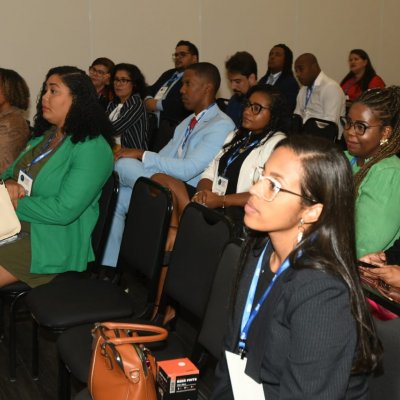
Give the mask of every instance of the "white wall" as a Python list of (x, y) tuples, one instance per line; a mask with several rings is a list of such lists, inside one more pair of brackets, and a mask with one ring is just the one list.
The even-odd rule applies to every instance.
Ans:
[[(400, 18), (400, 2), (396, 0), (338, 0), (330, 2), (318, 0), (155, 0), (39, 0), (2, 0), (0, 16), (0, 66), (17, 70), (27, 81), (31, 91), (32, 101), (30, 116), (34, 115), (34, 104), (45, 73), (51, 67), (63, 64), (71, 64), (86, 69), (94, 58), (106, 56), (117, 62), (129, 62), (137, 64), (151, 84), (165, 70), (172, 67), (171, 55), (178, 40), (183, 39), (192, 41), (199, 47), (201, 60), (215, 63), (224, 75), (224, 61), (237, 50), (246, 50), (252, 53), (258, 62), (259, 76), (265, 74), (268, 50), (276, 43), (285, 43), (293, 50), (295, 57), (304, 52), (311, 52), (316, 55), (323, 70), (334, 79), (339, 80), (348, 72), (347, 59), (349, 50), (356, 47), (365, 49), (369, 54), (377, 71), (387, 84), (400, 84), (398, 72), (400, 65), (400, 56), (397, 45), (398, 35), (396, 27)], [(230, 95), (225, 79), (219, 94), (226, 97)]]

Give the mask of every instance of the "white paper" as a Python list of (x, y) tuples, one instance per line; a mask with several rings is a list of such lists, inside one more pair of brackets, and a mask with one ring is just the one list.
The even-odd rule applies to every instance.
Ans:
[(262, 384), (260, 384), (255, 381), (245, 373), (245, 369), (247, 361), (246, 357), (242, 360), (240, 355), (232, 353), (233, 352), (226, 351), (226, 356), (231, 383), (232, 388), (235, 400), (265, 400), (265, 398)]

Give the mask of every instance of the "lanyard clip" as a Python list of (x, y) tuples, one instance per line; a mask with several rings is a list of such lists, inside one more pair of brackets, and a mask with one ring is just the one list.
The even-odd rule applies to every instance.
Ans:
[(247, 351), (245, 348), (239, 348), (239, 354), (242, 360), (246, 357)]

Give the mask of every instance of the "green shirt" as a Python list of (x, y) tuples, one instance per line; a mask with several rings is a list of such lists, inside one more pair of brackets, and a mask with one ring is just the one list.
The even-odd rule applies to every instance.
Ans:
[[(98, 217), (98, 201), (102, 187), (112, 172), (113, 166), (113, 158), (111, 148), (102, 136), (74, 144), (68, 137), (41, 168), (33, 182), (31, 196), (18, 200), (17, 214), (21, 221), (31, 222), (31, 246), (32, 252), (31, 273), (58, 273), (70, 270), (82, 271), (86, 269), (88, 262), (94, 260), (94, 255), (91, 245), (91, 234)], [(13, 177), (15, 166), (24, 155), (43, 142), (44, 136), (32, 139), (13, 164), (2, 175), (3, 180)]]
[[(369, 253), (384, 250), (390, 247), (393, 243), (400, 235), (400, 159), (396, 156), (391, 156), (380, 161), (371, 168), (359, 187), (356, 202), (356, 244), (357, 256), (360, 257)], [(355, 162), (352, 168), (354, 173), (358, 172), (360, 168)], [(353, 157), (347, 151), (345, 153), (350, 161)]]

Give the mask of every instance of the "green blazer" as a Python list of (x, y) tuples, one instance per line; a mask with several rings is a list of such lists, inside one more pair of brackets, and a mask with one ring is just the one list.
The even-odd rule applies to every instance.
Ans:
[[(70, 270), (82, 271), (87, 268), (87, 263), (95, 258), (91, 245), (91, 235), (98, 218), (98, 202), (102, 187), (110, 175), (113, 169), (113, 158), (111, 148), (104, 138), (100, 137), (73, 144), (68, 136), (61, 146), (43, 166), (33, 183), (31, 196), (18, 200), (17, 214), (21, 221), (31, 222), (31, 246), (32, 252), (31, 273), (58, 273)], [(43, 141), (43, 136), (31, 139), (25, 148), (14, 163), (1, 175), (4, 180), (12, 177), (16, 163), (26, 152)]]

